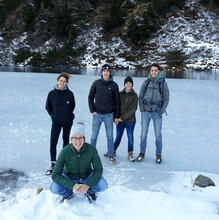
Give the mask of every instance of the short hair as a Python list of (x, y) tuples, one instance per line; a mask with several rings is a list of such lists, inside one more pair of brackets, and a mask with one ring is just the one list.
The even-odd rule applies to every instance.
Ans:
[(65, 77), (67, 84), (69, 80), (71, 76), (71, 75), (65, 72), (61, 72), (61, 74), (57, 77), (57, 81), (62, 77), (64, 77), (64, 79)]
[(150, 68), (151, 69), (153, 67), (157, 67), (159, 71), (161, 69), (159, 65), (160, 64), (154, 63), (153, 63)]

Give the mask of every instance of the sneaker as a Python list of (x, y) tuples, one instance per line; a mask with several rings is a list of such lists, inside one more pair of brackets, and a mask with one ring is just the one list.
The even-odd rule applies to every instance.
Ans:
[(88, 192), (86, 193), (85, 194), (85, 195), (88, 199), (89, 203), (94, 203), (92, 202), (96, 201), (97, 197), (95, 193), (93, 194), (92, 194)]
[(156, 163), (160, 164), (162, 162), (162, 158), (161, 155), (156, 155)]
[(46, 175), (51, 175), (55, 165), (55, 163), (51, 163), (51, 167), (46, 171)]
[(133, 151), (129, 151), (128, 154), (128, 158), (130, 162), (135, 162), (135, 159), (133, 155)]
[(145, 153), (139, 153), (139, 156), (137, 157), (137, 161), (140, 162), (144, 159)]
[[(116, 157), (116, 149), (113, 154), (113, 157)], [(106, 154), (105, 152), (104, 156), (107, 157), (109, 157), (107, 152)]]
[(116, 161), (117, 160), (113, 157), (109, 157), (110, 164), (114, 164)]
[(64, 203), (64, 202), (66, 199), (69, 200), (74, 197), (74, 195), (73, 191), (71, 191), (69, 196), (67, 197), (63, 197), (60, 201), (60, 203)]

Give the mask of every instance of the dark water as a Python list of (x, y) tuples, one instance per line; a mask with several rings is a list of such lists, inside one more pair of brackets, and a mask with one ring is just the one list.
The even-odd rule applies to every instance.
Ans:
[[(67, 72), (71, 74), (90, 75), (100, 75), (100, 69), (85, 69), (63, 68), (48, 68), (26, 67), (4, 67), (0, 66), (0, 72), (28, 72), (49, 73), (56, 73)], [(167, 78), (184, 79), (205, 80), (218, 80), (219, 82), (219, 70), (214, 70), (196, 71), (182, 70), (178, 71), (174, 70), (163, 70), (162, 72), (163, 76)], [(127, 70), (114, 69), (112, 72), (114, 76), (125, 76), (130, 75), (134, 77), (143, 77), (148, 76), (149, 71), (141, 70)]]

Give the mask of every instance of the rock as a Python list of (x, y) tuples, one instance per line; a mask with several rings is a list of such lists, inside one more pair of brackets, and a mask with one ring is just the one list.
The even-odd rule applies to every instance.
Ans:
[(215, 186), (215, 183), (208, 177), (201, 175), (197, 175), (199, 176), (195, 179), (194, 184), (195, 185), (199, 186), (200, 187)]

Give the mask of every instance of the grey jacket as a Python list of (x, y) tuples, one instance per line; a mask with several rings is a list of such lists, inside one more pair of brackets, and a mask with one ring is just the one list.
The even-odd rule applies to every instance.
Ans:
[(155, 78), (157, 79), (150, 78), (148, 84), (147, 82), (147, 78), (142, 84), (139, 96), (139, 103), (140, 111), (143, 112), (147, 111), (152, 112), (157, 112), (161, 114), (163, 114), (165, 111), (168, 105), (169, 101), (169, 90), (166, 81), (164, 81), (163, 86), (163, 90), (162, 88), (163, 94), (160, 93), (159, 82), (163, 80), (163, 76), (160, 74)]

